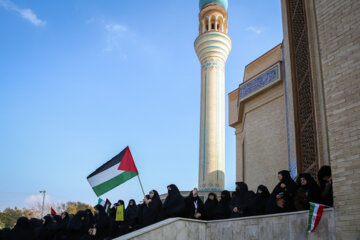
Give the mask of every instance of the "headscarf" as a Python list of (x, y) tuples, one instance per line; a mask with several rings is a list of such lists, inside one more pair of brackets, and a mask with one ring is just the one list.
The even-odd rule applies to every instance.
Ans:
[[(144, 203), (139, 210), (139, 216), (140, 222), (143, 226), (147, 226), (156, 222), (157, 222), (159, 217), (162, 206), (162, 202), (161, 201), (158, 192), (155, 190), (151, 190), (154, 194), (152, 198), (151, 197), (151, 202), (147, 205)], [(147, 199), (150, 199), (150, 196), (148, 196)]]
[(229, 208), (229, 205), (231, 201), (230, 192), (226, 190), (225, 190), (221, 192), (221, 198), (219, 202), (216, 207), (214, 214), (214, 219), (224, 219), (229, 218), (231, 212)]
[[(314, 202), (318, 203), (320, 199), (320, 189), (317, 184), (316, 182), (310, 174), (306, 173), (303, 173), (299, 175), (297, 179), (297, 183), (300, 189), (307, 193), (307, 197), (310, 202)], [(307, 184), (303, 186), (302, 184), (301, 186), (301, 178), (303, 178), (306, 180)]]
[[(236, 191), (231, 201), (230, 207), (231, 211), (231, 217), (239, 217), (246, 216), (248, 213), (248, 209), (251, 204), (255, 194), (251, 191), (248, 191), (248, 187), (246, 183), (242, 182), (236, 182)], [(239, 211), (238, 213), (234, 213), (233, 210), (236, 206), (237, 207)]]
[[(263, 185), (259, 185), (257, 189), (257, 192), (256, 193), (257, 197), (261, 198), (265, 198), (270, 196), (270, 195), (269, 191), (267, 187)], [(258, 190), (261, 190), (262, 192), (260, 195), (258, 192)]]
[(170, 190), (168, 190), (168, 195), (163, 205), (163, 208), (165, 212), (165, 218), (172, 217), (179, 217), (183, 215), (183, 212), (185, 208), (185, 204), (184, 199), (181, 195), (179, 190), (175, 184), (172, 184), (167, 187), (170, 187)]
[[(214, 218), (214, 214), (216, 207), (218, 203), (217, 197), (216, 194), (211, 192), (211, 193), (208, 194), (208, 197), (206, 201), (205, 202), (204, 207), (204, 211), (205, 219), (208, 220), (213, 220)], [(210, 198), (210, 196), (213, 196), (214, 198), (212, 201)]]
[[(128, 224), (132, 225), (134, 224), (136, 219), (138, 216), (138, 208), (134, 199), (130, 199), (129, 202), (129, 203), (125, 211), (126, 220), (128, 221)], [(130, 203), (133, 202), (133, 203), (131, 206)]]

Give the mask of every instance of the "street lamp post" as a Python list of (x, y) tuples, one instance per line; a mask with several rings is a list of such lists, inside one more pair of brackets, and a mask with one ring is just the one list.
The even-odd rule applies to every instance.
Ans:
[(42, 190), (39, 192), (43, 194), (42, 210), (41, 215), (41, 219), (44, 215), (44, 204), (46, 191), (44, 190)]

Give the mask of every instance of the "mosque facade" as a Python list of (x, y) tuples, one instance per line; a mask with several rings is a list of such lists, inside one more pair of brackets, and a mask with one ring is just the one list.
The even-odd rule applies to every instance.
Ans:
[(320, 166), (329, 165), (332, 169), (332, 177), (334, 201), (334, 224), (336, 228), (336, 239), (360, 239), (360, 194), (358, 190), (360, 186), (360, 70), (360, 30), (358, 26), (360, 21), (360, 1), (345, 0), (341, 1), (315, 0), (281, 0), (283, 30), (284, 36), (283, 42), (246, 66), (244, 78), (238, 88), (228, 94), (229, 106), (229, 126), (234, 127), (236, 140), (236, 181), (246, 181), (253, 191), (257, 184), (266, 184), (271, 188), (276, 181), (277, 170), (290, 169), (293, 178), (304, 172), (310, 173), (315, 179)]

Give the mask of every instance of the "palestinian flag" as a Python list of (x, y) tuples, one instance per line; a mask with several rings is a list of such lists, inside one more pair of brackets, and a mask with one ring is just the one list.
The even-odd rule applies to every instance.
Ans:
[(103, 199), (99, 198), (98, 200), (98, 204), (104, 207), (105, 212), (108, 214), (110, 213), (111, 203), (107, 198), (105, 202)]
[(91, 174), (86, 178), (98, 197), (118, 186), (132, 178), (138, 175), (138, 171), (136, 167), (130, 151), (129, 147), (127, 147), (117, 155), (111, 159), (111, 160), (104, 164)]
[(310, 202), (309, 219), (307, 232), (314, 232), (319, 223), (321, 219), (322, 215), (325, 205), (323, 205), (315, 203)]

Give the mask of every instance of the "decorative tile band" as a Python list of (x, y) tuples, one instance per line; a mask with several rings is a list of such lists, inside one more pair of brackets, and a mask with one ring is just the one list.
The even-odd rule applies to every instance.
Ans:
[[(292, 165), (290, 149), (290, 140), (289, 121), (289, 115), (288, 96), (287, 86), (286, 71), (286, 63), (284, 60), (283, 65), (283, 79), (284, 85), (285, 101), (286, 119), (287, 138), (287, 144), (288, 162), (289, 167), (290, 171), (292, 169)], [(285, 59), (284, 54), (284, 49), (282, 46), (282, 59)], [(296, 163), (296, 160), (295, 161)]]
[(199, 40), (205, 37), (210, 36), (220, 36), (224, 37), (230, 42), (232, 42), (231, 38), (227, 35), (222, 33), (214, 32), (212, 33), (206, 33), (199, 36), (195, 41), (195, 46)]
[(245, 97), (274, 81), (279, 79), (279, 64), (278, 64), (255, 78), (239, 86), (239, 99), (240, 100)]
[(203, 146), (203, 181), (205, 181), (205, 168), (206, 146), (206, 98), (207, 76), (205, 72), (205, 78), (204, 96), (204, 129)]
[(210, 192), (219, 192), (223, 191), (223, 189), (217, 188), (199, 188), (199, 191)]
[(217, 58), (207, 58), (202, 62), (202, 66), (201, 67), (203, 71), (212, 70), (214, 69), (224, 71), (225, 69), (225, 65), (223, 61), (221, 59)]

